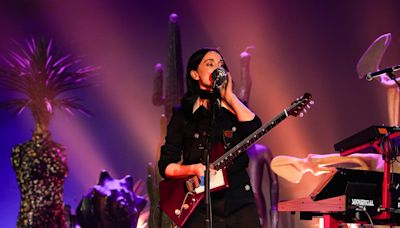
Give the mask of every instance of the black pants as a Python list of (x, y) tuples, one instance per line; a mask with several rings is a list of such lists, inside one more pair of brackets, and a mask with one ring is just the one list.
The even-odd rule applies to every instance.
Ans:
[[(214, 213), (212, 217), (213, 223), (213, 228), (254, 228), (261, 227), (257, 211), (256, 204), (252, 203), (247, 205), (232, 213), (226, 216), (218, 215)], [(204, 222), (206, 211), (202, 208), (196, 208), (186, 222), (183, 227), (186, 228), (204, 228)]]

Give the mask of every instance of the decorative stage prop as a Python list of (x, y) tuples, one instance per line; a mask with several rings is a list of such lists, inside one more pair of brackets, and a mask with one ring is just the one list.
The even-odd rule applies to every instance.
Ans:
[(79, 223), (82, 228), (131, 228), (137, 226), (139, 216), (146, 204), (145, 198), (141, 196), (137, 196), (133, 191), (134, 185), (132, 177), (128, 175), (121, 179), (113, 179), (107, 171), (102, 171), (100, 175), (98, 184), (91, 188), (81, 201), (76, 211), (77, 218)]
[(395, 66), (381, 70), (380, 68), (380, 64), (385, 53), (391, 42), (391, 33), (386, 34), (382, 35), (372, 42), (368, 48), (363, 54), (357, 64), (357, 72), (360, 79), (366, 79), (370, 81), (377, 77), (380, 83), (387, 88), (387, 107), (389, 122), (389, 126), (399, 126), (400, 122), (400, 94), (399, 90), (400, 85), (397, 79), (393, 72), (400, 70), (400, 65)]
[[(375, 125), (367, 128), (335, 144), (334, 147), (336, 151), (340, 151), (342, 153), (323, 154), (310, 154), (305, 158), (297, 158), (290, 156), (276, 156), (271, 163), (271, 167), (276, 174), (285, 179), (291, 182), (295, 183), (299, 183), (304, 173), (309, 172), (316, 176), (328, 173), (335, 167), (375, 171), (383, 171), (385, 162), (382, 155), (380, 153), (380, 145), (377, 145), (378, 139), (386, 137), (386, 136), (399, 131), (400, 127), (380, 126)], [(400, 173), (400, 163), (392, 163), (392, 172)], [(377, 143), (371, 143), (375, 141)]]
[[(158, 63), (155, 67), (155, 75), (153, 79), (153, 88), (152, 103), (156, 106), (164, 105), (164, 112), (160, 118), (160, 139), (157, 147), (156, 158), (158, 162), (160, 155), (160, 148), (164, 141), (166, 134), (167, 123), (168, 123), (172, 115), (172, 111), (173, 107), (179, 105), (184, 92), (184, 79), (182, 57), (180, 30), (179, 23), (179, 19), (178, 15), (173, 13), (169, 16), (168, 29), (168, 52), (167, 77), (164, 79), (162, 64)], [(154, 163), (150, 162), (148, 166), (147, 189), (150, 200), (150, 214), (148, 224), (150, 228), (160, 227), (167, 228), (172, 227), (172, 222), (159, 208), (159, 189), (158, 184), (161, 179), (161, 177), (158, 171), (158, 165), (154, 166), (157, 162)], [(166, 83), (164, 88), (164, 82)]]
[(12, 149), (12, 164), (16, 174), (19, 188), (21, 192), (21, 203), (18, 221), (18, 227), (64, 227), (65, 225), (63, 197), (64, 179), (67, 175), (68, 169), (66, 159), (65, 149), (62, 145), (52, 141), (49, 132), (45, 133), (34, 133), (31, 140), (16, 146)]
[(318, 154), (310, 154), (304, 158), (298, 158), (291, 156), (286, 156), (282, 155), (274, 157), (271, 162), (271, 170), (279, 176), (292, 183), (299, 183), (305, 173), (309, 172), (315, 176), (318, 176), (330, 173), (335, 167), (356, 169), (361, 170), (383, 171), (384, 162), (381, 155), (369, 153), (366, 154), (362, 153), (355, 153), (344, 157), (339, 154), (341, 153), (334, 153), (330, 154), (326, 154), (322, 155)]
[[(310, 219), (314, 216), (324, 216), (324, 228), (337, 228), (340, 224), (345, 223), (392, 225), (400, 225), (400, 174), (394, 172), (399, 170), (400, 128), (396, 127), (375, 126), (371, 126), (335, 144), (335, 149), (340, 152), (340, 156), (327, 157), (327, 161), (322, 154), (319, 164), (311, 159), (304, 159), (295, 160), (294, 165), (285, 163), (278, 159), (278, 162), (273, 163), (273, 168), (281, 166), (294, 167), (290, 172), (298, 168), (298, 172), (304, 172), (307, 166), (317, 170), (323, 167), (326, 174), (321, 182), (308, 197), (280, 202), (278, 205), (278, 211), (300, 212), (300, 219)], [(354, 163), (359, 170), (328, 167), (343, 164), (350, 165)], [(371, 171), (371, 169), (379, 169), (384, 172)], [(371, 152), (380, 153), (371, 157)], [(366, 153), (364, 157), (359, 155)], [(314, 165), (309, 165), (314, 161)], [(278, 171), (282, 173), (284, 169)], [(355, 153), (359, 153), (358, 157)], [(375, 158), (375, 162), (371, 161)], [(372, 160), (363, 159), (367, 158)]]
[[(249, 157), (248, 174), (249, 174), (252, 187), (262, 227), (265, 228), (271, 227), (274, 228), (278, 228), (279, 222), (278, 212), (277, 208), (279, 199), (279, 187), (278, 178), (276, 174), (272, 171), (270, 167), (270, 163), (273, 157), (271, 150), (267, 146), (259, 144), (255, 144), (246, 151)], [(269, 190), (269, 195), (264, 194), (263, 190), (263, 186), (266, 182)], [(270, 208), (267, 208), (267, 201), (269, 201)]]
[(92, 84), (88, 80), (94, 71), (95, 67), (77, 67), (78, 60), (70, 55), (62, 56), (53, 49), (53, 41), (32, 38), (26, 41), (26, 47), (20, 45), (18, 50), (10, 51), (10, 55), (4, 58), (6, 65), (0, 67), (0, 87), (18, 93), (20, 96), (0, 102), (0, 108), (13, 109), (16, 116), (28, 108), (31, 112), (34, 122), (34, 128), (31, 140), (15, 146), (12, 150), (11, 162), (17, 177), (18, 184), (21, 194), (21, 204), (19, 212), (17, 226), (22, 227), (65, 227), (63, 192), (64, 179), (68, 171), (65, 150), (62, 145), (52, 141), (48, 127), (56, 107), (67, 112), (78, 111), (85, 114), (89, 114), (76, 98), (66, 96), (65, 92), (86, 87)]
[[(247, 150), (249, 158), (248, 172), (250, 179), (254, 195), (261, 224), (263, 228), (278, 228), (279, 222), (279, 217), (277, 209), (279, 198), (279, 185), (277, 176), (271, 169), (270, 164), (273, 157), (271, 150), (266, 145), (256, 144)], [(240, 78), (237, 90), (238, 98), (245, 102), (249, 105), (252, 83), (252, 78), (250, 72), (250, 65), (251, 55), (248, 50), (256, 48), (253, 46), (248, 46), (244, 51), (240, 53)], [(269, 195), (264, 195), (263, 186), (266, 182), (267, 186)], [(270, 208), (266, 208), (269, 201)]]

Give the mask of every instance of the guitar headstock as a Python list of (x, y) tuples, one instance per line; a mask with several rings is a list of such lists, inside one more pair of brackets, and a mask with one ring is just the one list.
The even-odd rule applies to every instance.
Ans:
[(312, 95), (309, 93), (305, 93), (304, 95), (296, 99), (292, 104), (286, 111), (287, 111), (288, 115), (297, 116), (303, 117), (305, 115), (303, 114), (307, 112), (307, 109), (310, 109), (311, 107), (310, 105), (314, 104), (314, 102), (312, 99)]

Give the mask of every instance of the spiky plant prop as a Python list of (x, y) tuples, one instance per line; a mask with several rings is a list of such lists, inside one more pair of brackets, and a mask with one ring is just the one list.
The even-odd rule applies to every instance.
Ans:
[(17, 92), (19, 96), (0, 102), (0, 107), (14, 110), (15, 114), (19, 114), (28, 108), (31, 112), (34, 120), (34, 127), (32, 139), (24, 143), (15, 146), (12, 150), (11, 162), (16, 173), (18, 183), (21, 193), (21, 203), (17, 225), (19, 227), (65, 227), (63, 196), (63, 184), (68, 171), (65, 150), (62, 145), (52, 141), (48, 128), (56, 107), (69, 113), (77, 111), (89, 114), (76, 98), (65, 95), (66, 92), (91, 85), (88, 79), (92, 76), (95, 68), (90, 66), (82, 68), (77, 67), (79, 60), (70, 55), (62, 56), (53, 49), (53, 42), (45, 39), (33, 39), (27, 41), (25, 46), (18, 44), (18, 51), (12, 51), (3, 59), (5, 64), (0, 69), (0, 88)]

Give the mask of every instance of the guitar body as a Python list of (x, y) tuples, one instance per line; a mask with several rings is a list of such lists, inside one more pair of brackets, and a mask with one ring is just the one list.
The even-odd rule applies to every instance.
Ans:
[[(186, 183), (195, 176), (189, 176), (191, 177), (177, 178), (171, 178), (163, 180), (159, 183), (160, 195), (160, 206), (161, 210), (165, 212), (177, 226), (181, 227), (186, 221), (198, 204), (204, 197), (204, 184), (196, 188), (192, 192), (188, 192)], [(228, 182), (227, 176), (226, 169), (222, 168), (223, 169), (218, 170), (216, 175), (210, 177), (210, 191), (212, 192), (220, 190), (229, 187)], [(210, 160), (213, 161), (222, 155), (225, 151), (222, 143), (218, 143), (211, 148)]]
[[(170, 217), (176, 225), (180, 227), (184, 224), (189, 216), (196, 207), (200, 201), (204, 197), (204, 193), (190, 195), (189, 194), (185, 201), (186, 192), (185, 182), (190, 179), (189, 177), (185, 178), (173, 179), (164, 180), (159, 183), (160, 195), (160, 209)], [(183, 208), (183, 204), (187, 204), (189, 208), (185, 209)]]
[[(175, 224), (179, 227), (183, 226), (183, 225), (204, 196), (204, 190), (197, 194), (195, 191), (191, 192), (188, 192), (186, 186), (186, 182), (192, 178), (192, 177), (165, 179), (159, 183), (160, 195), (160, 207), (162, 211), (168, 215)], [(225, 168), (218, 171), (223, 177), (223, 183), (213, 188), (211, 183), (211, 192), (218, 191), (225, 188), (229, 187)], [(201, 186), (196, 189), (197, 190), (205, 187)], [(213, 182), (213, 177), (211, 177), (211, 182)]]

